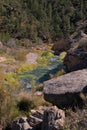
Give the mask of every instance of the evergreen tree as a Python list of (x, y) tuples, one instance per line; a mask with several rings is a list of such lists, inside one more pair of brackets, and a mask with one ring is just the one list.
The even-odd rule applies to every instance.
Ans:
[[(42, 39), (52, 39), (54, 40), (59, 37), (63, 37), (64, 36), (65, 38), (69, 36), (70, 34), (76, 30), (78, 22), (83, 21), (87, 19), (87, 0), (13, 0), (15, 1), (9, 0), (0, 0), (0, 33), (5, 32), (9, 33), (9, 36), (19, 38), (17, 37), (24, 38), (33, 39), (33, 37), (38, 37)], [(46, 38), (43, 38), (44, 37)]]

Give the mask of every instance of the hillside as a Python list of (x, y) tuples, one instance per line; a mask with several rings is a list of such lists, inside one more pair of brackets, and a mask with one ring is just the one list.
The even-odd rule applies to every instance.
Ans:
[(86, 14), (87, 8), (87, 1), (85, 0), (60, 0), (62, 1), (58, 0), (13, 0), (15, 1), (9, 0), (0, 0), (0, 40), (2, 41), (4, 40), (5, 41), (9, 39), (11, 37), (18, 38), (16, 39), (26, 38), (30, 39), (33, 42), (50, 41), (54, 40), (54, 41), (59, 39), (60, 38), (66, 38), (77, 29), (79, 25), (83, 23), (87, 18), (87, 12)]

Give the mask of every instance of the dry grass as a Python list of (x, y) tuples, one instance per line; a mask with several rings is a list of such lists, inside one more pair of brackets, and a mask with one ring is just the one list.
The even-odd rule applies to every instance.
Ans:
[(74, 112), (70, 109), (66, 110), (66, 118), (65, 125), (63, 129), (64, 130), (87, 130), (87, 107), (86, 107), (81, 110), (77, 108), (76, 112)]

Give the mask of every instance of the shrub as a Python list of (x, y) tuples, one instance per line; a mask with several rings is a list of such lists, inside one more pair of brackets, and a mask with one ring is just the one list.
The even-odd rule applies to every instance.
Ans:
[(60, 70), (56, 73), (56, 77), (60, 76), (66, 73), (62, 68), (61, 70)]
[(41, 56), (38, 60), (38, 61), (40, 64), (44, 64), (44, 65), (49, 63), (50, 59), (55, 56), (54, 55), (54, 54), (50, 52), (46, 52), (48, 51), (44, 52), (43, 52)]
[(36, 86), (36, 91), (43, 91), (43, 84), (38, 84), (40, 85)]
[(10, 35), (7, 33), (3, 33), (5, 32), (1, 33), (0, 34), (0, 41), (4, 42), (8, 42), (10, 38)]
[(17, 89), (17, 85), (16, 87), (12, 82), (12, 84), (8, 81), (3, 80), (5, 79), (5, 75), (2, 73), (0, 77), (0, 123), (4, 128), (10, 123), (11, 123), (12, 120), (19, 115), (19, 113), (16, 107), (15, 103), (15, 99), (14, 95), (17, 94), (16, 91), (15, 86)]
[(29, 112), (32, 107), (33, 109), (35, 105), (34, 104), (32, 100), (26, 97), (22, 97), (22, 99), (20, 99), (20, 100), (17, 104), (18, 109), (19, 107), (19, 111), (22, 111), (26, 113), (30, 113)]
[(62, 60), (65, 58), (65, 57), (67, 53), (66, 52), (62, 52), (61, 54), (60, 52), (59, 59)]
[(16, 44), (19, 46), (30, 47), (32, 45), (32, 41), (31, 41), (28, 39), (24, 39), (20, 40), (16, 39)]
[(19, 61), (25, 61), (26, 59), (26, 52), (22, 50), (18, 50), (20, 51), (15, 51), (14, 54), (14, 58)]
[(25, 65), (20, 65), (17, 69), (17, 73), (19, 74), (23, 74), (22, 73), (30, 71), (36, 68), (37, 66), (37, 64), (23, 64)]
[(33, 102), (35, 106), (35, 108), (39, 108), (39, 106), (51, 106), (52, 104), (44, 100), (43, 95), (39, 96), (37, 96), (33, 95)]
[(48, 51), (44, 52), (43, 52), (41, 56), (43, 57), (50, 58), (54, 57), (54, 54), (50, 52), (46, 52)]

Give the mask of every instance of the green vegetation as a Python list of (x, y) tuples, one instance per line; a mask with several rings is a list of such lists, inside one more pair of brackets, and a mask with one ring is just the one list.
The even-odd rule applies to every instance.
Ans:
[(8, 42), (10, 39), (11, 38), (8, 32), (7, 33), (3, 32), (0, 32), (0, 41), (4, 42)]
[(2, 127), (6, 127), (13, 119), (19, 115), (18, 110), (16, 108), (15, 99), (13, 95), (17, 94), (18, 93), (17, 89), (18, 91), (18, 85), (17, 83), (16, 85), (17, 81), (16, 79), (16, 84), (14, 80), (9, 79), (9, 76), (8, 78), (8, 82), (5, 78), (5, 76), (2, 71), (0, 71), (1, 75), (0, 76), (0, 124), (4, 126)]
[[(30, 95), (29, 93), (20, 91), (19, 87), (17, 86), (19, 86), (19, 82), (17, 82), (17, 76), (12, 72), (5, 75), (3, 73), (0, 69), (0, 72), (2, 72), (0, 78), (0, 125), (2, 125), (4, 129), (5, 128), (14, 120), (14, 118), (25, 115), (28, 115), (29, 117), (30, 111), (30, 110), (34, 108), (34, 109), (39, 107), (41, 105), (47, 105), (45, 106), (51, 105), (43, 99), (43, 96), (38, 96), (40, 97), (35, 96), (34, 94), (36, 90), (35, 89), (33, 85), (31, 93)], [(33, 82), (32, 84), (34, 85)]]
[(62, 69), (58, 71), (55, 75), (57, 77), (58, 77), (66, 73), (64, 70), (65, 69)]
[(53, 58), (54, 56), (54, 54), (50, 52), (46, 51), (42, 53), (40, 58), (38, 59), (38, 63), (41, 64), (46, 65), (50, 62), (50, 58)]
[(37, 64), (23, 64), (19, 66), (18, 67), (16, 71), (17, 71), (17, 74), (21, 74), (25, 72), (28, 72), (36, 68), (37, 66)]
[[(37, 77), (44, 76), (47, 71), (46, 68), (49, 63), (50, 63), (50, 59), (54, 57), (54, 55), (51, 51), (51, 45), (45, 46), (46, 41), (48, 43), (55, 41), (59, 39), (65, 39), (75, 31), (80, 24), (81, 23), (87, 19), (87, 0), (0, 0), (0, 55), (0, 66), (3, 70), (0, 69), (0, 123), (3, 127), (4, 128), (10, 123), (14, 120), (13, 119), (21, 115), (29, 115), (32, 108), (37, 108), (41, 105), (49, 106), (50, 104), (44, 100), (43, 95), (39, 96), (35, 96), (34, 93), (37, 91), (42, 91), (43, 89), (43, 85), (41, 84), (35, 86), (35, 79), (39, 78)], [(37, 69), (36, 75), (31, 73), (29, 75), (32, 80), (32, 86), (31, 95), (27, 95), (27, 94), (23, 92), (23, 95), (26, 95), (21, 97), (21, 91), (19, 91), (19, 87), (20, 85), (19, 81), (22, 77), (27, 79), (23, 73), (28, 72), (29, 72), (35, 69), (36, 67)], [(37, 61), (37, 64), (29, 64), (25, 62), (26, 58), (26, 54), (30, 52), (34, 52), (38, 53), (39, 57)], [(48, 76), (51, 78), (59, 76), (66, 73), (65, 72), (62, 68), (55, 75), (51, 74)], [(63, 60), (66, 54), (65, 52), (64, 52), (59, 55), (58, 62), (63, 63)], [(87, 46), (84, 42), (78, 46), (80, 47), (87, 51)], [(38, 75), (39, 71), (39, 66), (45, 68), (44, 73), (40, 72), (43, 75)], [(65, 42), (60, 42), (58, 49), (60, 45), (60, 51), (62, 47), (66, 46), (66, 44), (62, 44)], [(40, 47), (34, 48), (34, 45), (37, 45), (37, 43), (41, 45), (44, 41), (44, 45)], [(28, 49), (32, 44), (33, 48), (29, 50)], [(65, 129), (69, 129), (69, 126), (65, 126)], [(69, 122), (67, 123), (72, 123), (72, 121), (68, 120)], [(86, 116), (82, 116), (83, 119)], [(23, 46), (25, 48), (20, 48)], [(28, 76), (28, 80), (30, 80), (29, 78)], [(82, 94), (81, 96), (84, 98)]]
[(87, 107), (83, 108), (83, 110), (81, 110), (77, 108), (76, 111), (77, 112), (73, 112), (71, 109), (71, 108), (67, 110), (66, 111), (66, 117), (65, 124), (63, 128), (63, 130), (72, 130), (70, 129), (75, 130), (81, 130), (79, 129), (84, 130), (86, 130), (86, 125), (87, 121), (86, 123), (87, 119)]
[(29, 114), (30, 110), (34, 108), (35, 106), (32, 100), (30, 99), (28, 98), (30, 97), (23, 97), (18, 101), (17, 106), (20, 112), (21, 110), (22, 113)]
[(9, 37), (13, 37), (19, 39), (18, 43), (20, 44), (20, 39), (26, 38), (31, 40), (33, 42), (29, 42), (27, 39), (26, 43), (22, 43), (26, 46), (30, 46), (29, 45), (37, 42), (40, 43), (43, 41), (47, 41), (49, 42), (53, 40), (57, 40), (59, 38), (67, 38), (70, 34), (76, 30), (78, 24), (82, 21), (86, 20), (87, 18), (87, 12), (86, 14), (87, 8), (87, 1), (85, 0), (42, 0), (13, 0), (15, 1), (9, 0), (0, 0), (0, 40), (3, 41), (3, 36), (4, 37), (4, 41), (8, 41)]

